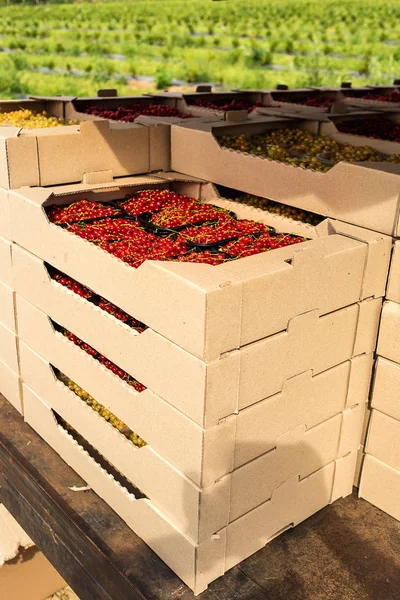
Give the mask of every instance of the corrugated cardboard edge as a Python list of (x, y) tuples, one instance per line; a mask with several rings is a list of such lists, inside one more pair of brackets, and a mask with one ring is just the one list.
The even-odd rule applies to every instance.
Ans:
[[(386, 295), (387, 299), (396, 302), (400, 304), (400, 240), (397, 240), (393, 246), (392, 257), (389, 274), (387, 290)], [(399, 224), (400, 222), (400, 216), (399, 218)]]

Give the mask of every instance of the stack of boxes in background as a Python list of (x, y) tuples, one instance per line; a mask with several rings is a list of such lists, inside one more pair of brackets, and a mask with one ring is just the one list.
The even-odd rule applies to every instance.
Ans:
[[(362, 439), (382, 303), (385, 294), (393, 235), (398, 234), (399, 165), (339, 163), (324, 174), (222, 147), (220, 137), (296, 127), (316, 133), (333, 126), (323, 117), (260, 116), (235, 123), (211, 108), (209, 117), (170, 124), (162, 116), (139, 124), (90, 121), (60, 129), (6, 135), (3, 169), (1, 206), (6, 265), (1, 274), (13, 299), (12, 311), (1, 308), (3, 321), (17, 315), (14, 374), (22, 379), (22, 400), (15, 402), (3, 376), (1, 392), (23, 413), (26, 420), (171, 567), (198, 594), (212, 581), (281, 533), (352, 490)], [(49, 221), (48, 206), (71, 204), (82, 199), (111, 203), (145, 189), (167, 189), (235, 212), (239, 218), (260, 221), (280, 232), (305, 236), (305, 242), (218, 265), (149, 261), (135, 269), (96, 246)], [(329, 216), (314, 226), (227, 199), (214, 187), (214, 183)], [(139, 436), (134, 443), (93, 409), (93, 400)], [(125, 323), (101, 308), (111, 302), (128, 316)], [(55, 272), (79, 282), (70, 290), (54, 278)], [(77, 119), (77, 105), (64, 102), (63, 114)], [(374, 452), (368, 441), (367, 452), (396, 470), (400, 468)], [(104, 366), (111, 361), (125, 376)], [(383, 358), (400, 363), (400, 359), (381, 352)]]
[(396, 241), (394, 246), (388, 284), (386, 301), (383, 306), (377, 351), (378, 356), (376, 361), (374, 381), (371, 393), (371, 406), (372, 410), (365, 449), (366, 455), (364, 460), (360, 485), (360, 496), (374, 504), (400, 521), (400, 241)]

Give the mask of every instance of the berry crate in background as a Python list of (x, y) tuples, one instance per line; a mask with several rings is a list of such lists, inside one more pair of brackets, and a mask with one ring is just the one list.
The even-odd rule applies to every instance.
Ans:
[[(158, 122), (169, 124), (183, 122), (200, 117), (192, 114), (191, 107), (178, 107), (178, 97), (173, 94), (156, 94), (141, 96), (118, 96), (115, 90), (104, 90), (108, 95), (103, 95), (103, 90), (98, 90), (98, 97), (69, 97), (64, 99), (64, 113), (68, 119), (77, 121), (88, 120), (108, 119), (112, 121), (134, 122), (140, 115), (145, 116)], [(218, 120), (222, 117), (210, 113), (202, 116), (206, 119)], [(46, 97), (32, 97), (39, 100), (50, 100)]]
[(397, 251), (398, 241), (394, 252), (388, 289), (389, 300), (384, 303), (381, 319), (377, 350), (378, 357), (376, 363), (371, 399), (372, 412), (366, 439), (364, 464), (362, 469), (360, 482), (359, 495), (400, 521), (400, 507), (399, 503), (400, 493), (400, 303), (391, 299), (397, 300), (398, 282), (400, 276)]
[(0, 127), (0, 184), (3, 189), (12, 189), (24, 186), (55, 185), (88, 180), (92, 172), (108, 171), (116, 177), (167, 169), (169, 164), (169, 126), (159, 123), (151, 125), (145, 125), (98, 120), (94, 121), (83, 121), (78, 125), (70, 125), (32, 130), (9, 126)]
[(256, 90), (258, 91), (246, 91), (234, 91), (218, 92), (206, 91), (198, 93), (170, 92), (162, 92), (150, 96), (153, 98), (158, 99), (162, 98), (170, 102), (175, 102), (176, 107), (182, 112), (190, 114), (194, 117), (199, 117), (206, 121), (213, 117), (211, 120), (217, 119), (231, 121), (240, 121), (244, 120), (254, 112), (258, 106), (266, 106), (269, 98), (268, 91)]
[(344, 101), (348, 105), (368, 110), (376, 110), (384, 112), (398, 109), (400, 105), (400, 87), (398, 84), (393, 86), (373, 86), (365, 93), (358, 91), (355, 89), (350, 89)]
[[(362, 112), (358, 111), (344, 115), (330, 115), (329, 120), (323, 121), (321, 119), (319, 133), (328, 136), (332, 139), (340, 143), (355, 146), (369, 146), (379, 152), (387, 154), (400, 154), (400, 112), (388, 113), (384, 115), (369, 111)], [(378, 134), (386, 135), (387, 139), (378, 138)], [(382, 126), (386, 128), (386, 131), (381, 131)], [(388, 139), (391, 134), (393, 139)]]

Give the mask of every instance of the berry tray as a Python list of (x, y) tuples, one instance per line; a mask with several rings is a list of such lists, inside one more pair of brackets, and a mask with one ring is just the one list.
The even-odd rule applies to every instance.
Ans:
[(71, 182), (91, 181), (94, 173), (109, 172), (114, 177), (125, 177), (133, 174), (150, 172), (169, 168), (169, 126), (161, 124), (150, 125), (128, 124), (98, 120), (96, 121), (83, 121), (78, 125), (29, 130), (6, 126), (0, 127), (0, 142), (2, 149), (0, 186), (5, 189), (14, 189), (26, 186), (43, 186), (67, 184)]
[[(141, 322), (190, 353), (207, 362), (218, 359), (222, 354), (286, 329), (290, 320), (298, 314), (317, 309), (323, 315), (368, 297), (380, 297), (384, 293), (392, 241), (389, 237), (338, 222), (326, 221), (317, 226), (309, 241), (214, 266), (170, 261), (145, 261), (137, 270), (84, 239), (49, 222), (43, 209), (61, 199), (66, 204), (82, 197), (104, 201), (120, 198), (130, 189), (147, 189), (151, 186), (167, 189), (179, 189), (189, 196), (213, 203), (222, 202), (212, 185), (171, 174), (169, 181), (163, 173), (161, 177), (131, 178), (94, 186), (91, 193), (90, 186), (80, 184), (58, 188), (27, 188), (11, 192), (5, 200), (9, 203), (14, 241), (20, 246), (114, 304)], [(235, 210), (242, 219), (258, 220), (268, 225), (270, 216), (263, 211), (223, 201), (224, 207)], [(284, 232), (298, 232), (299, 224), (289, 220), (282, 220)], [(258, 300), (261, 296), (265, 299), (261, 308)]]
[[(163, 233), (168, 235), (172, 233), (182, 232), (189, 227), (196, 226), (200, 226), (207, 223), (212, 224), (218, 222), (217, 219), (213, 219), (209, 220), (205, 219), (197, 222), (193, 224), (191, 223), (187, 223), (180, 226), (169, 227), (165, 227), (159, 226), (151, 222), (152, 217), (160, 212), (159, 210), (157, 213), (151, 212), (143, 213), (139, 215), (138, 220), (147, 228), (152, 231), (156, 233)], [(227, 213), (234, 219), (238, 218), (232, 210), (222, 211)], [(221, 207), (215, 207), (219, 209)]]

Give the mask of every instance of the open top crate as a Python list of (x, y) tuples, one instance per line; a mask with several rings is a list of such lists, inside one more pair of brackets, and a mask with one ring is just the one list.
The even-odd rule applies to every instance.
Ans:
[[(158, 177), (127, 178), (98, 184), (80, 184), (55, 188), (24, 188), (4, 196), (0, 202), (9, 202), (14, 242), (121, 308), (133, 317), (203, 361), (210, 362), (220, 359), (221, 355), (286, 329), (291, 319), (309, 311), (318, 311), (318, 315), (323, 315), (364, 299), (384, 296), (391, 244), (388, 237), (338, 222), (326, 220), (314, 229), (310, 228), (312, 239), (303, 243), (224, 263), (217, 266), (191, 263), (146, 261), (137, 270), (99, 248), (50, 222), (45, 211), (46, 206), (69, 203), (82, 198), (101, 201), (112, 201), (142, 188), (170, 188), (206, 202), (223, 204), (236, 211), (239, 217), (254, 218), (254, 209), (220, 200), (212, 184), (177, 174), (162, 174)], [(268, 223), (268, 213), (256, 210), (257, 218)], [(292, 231), (297, 229), (296, 223), (291, 222)]]
[(339, 162), (325, 172), (316, 171), (224, 147), (221, 138), (228, 135), (237, 136), (242, 135), (251, 137), (277, 129), (293, 128), (306, 130), (315, 135), (319, 133), (321, 121), (301, 118), (281, 119), (267, 117), (262, 121), (237, 124), (223, 123), (197, 123), (171, 126), (171, 165), (174, 170), (248, 193), (267, 198), (329, 217), (338, 219), (390, 235), (400, 235), (400, 164), (385, 162)]

